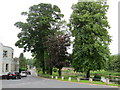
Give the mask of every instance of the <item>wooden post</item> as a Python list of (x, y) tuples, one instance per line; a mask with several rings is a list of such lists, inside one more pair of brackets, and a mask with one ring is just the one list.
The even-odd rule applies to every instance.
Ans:
[(62, 80), (64, 80), (64, 76), (62, 76)]
[(52, 79), (55, 77), (51, 76)]
[(89, 78), (89, 82), (92, 83), (93, 79), (92, 81), (92, 78)]
[(57, 79), (58, 79), (58, 76), (54, 77)]
[(109, 79), (107, 77), (106, 79), (106, 83), (108, 86), (109, 82)]
[(71, 81), (71, 77), (69, 77), (68, 80)]
[(80, 78), (77, 77), (77, 81), (80, 82)]

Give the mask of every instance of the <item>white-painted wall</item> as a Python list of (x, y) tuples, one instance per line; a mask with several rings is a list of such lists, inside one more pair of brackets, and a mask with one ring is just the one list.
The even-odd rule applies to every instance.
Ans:
[[(1, 75), (5, 75), (9, 72), (14, 71), (19, 71), (19, 61), (15, 61), (13, 57), (14, 50), (13, 49), (13, 48), (6, 46), (2, 45), (2, 43), (0, 43), (0, 77)], [(7, 57), (3, 57), (3, 51), (7, 51)], [(8, 64), (8, 71), (6, 71), (6, 64)], [(14, 69), (17, 68), (17, 70)], [(16, 66), (18, 67), (15, 67)]]
[(2, 74), (2, 60), (3, 50), (3, 46), (1, 42), (0, 45), (0, 77)]

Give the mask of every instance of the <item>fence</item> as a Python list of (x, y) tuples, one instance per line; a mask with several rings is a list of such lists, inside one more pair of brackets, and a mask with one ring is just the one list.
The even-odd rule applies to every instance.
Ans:
[(69, 80), (67, 81), (76, 80), (79, 82), (81, 81), (79, 80), (88, 80), (90, 84), (91, 83), (94, 81), (98, 81), (103, 82), (107, 84), (115, 83), (116, 84), (120, 84), (120, 79), (113, 79), (105, 78), (101, 77), (100, 79), (96, 78), (86, 78), (72, 77), (67, 77), (67, 78), (63, 76), (62, 77), (56, 76), (51, 76), (52, 79), (55, 79), (53, 78), (57, 79), (58, 79), (58, 78), (62, 80), (67, 79)]

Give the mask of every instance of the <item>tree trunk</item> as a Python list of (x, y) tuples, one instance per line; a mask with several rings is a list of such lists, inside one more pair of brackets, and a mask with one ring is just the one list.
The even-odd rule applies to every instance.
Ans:
[(52, 75), (52, 67), (50, 67), (50, 75)]
[(39, 70), (37, 70), (37, 75), (40, 76), (39, 72), (41, 71)]
[(42, 56), (41, 54), (42, 60), (42, 71), (44, 75), (45, 73), (45, 67), (44, 56), (44, 50), (42, 48)]
[(50, 72), (49, 68), (47, 67), (46, 69), (46, 73), (49, 74)]
[(89, 78), (90, 76), (90, 69), (89, 69), (86, 74), (86, 78)]
[(60, 67), (58, 72), (60, 77), (61, 77), (61, 69)]
[(45, 73), (45, 68), (44, 61), (43, 59), (42, 66), (42, 71), (44, 75)]
[(51, 54), (50, 57), (50, 65), (49, 74), (52, 75), (53, 64), (52, 63)]

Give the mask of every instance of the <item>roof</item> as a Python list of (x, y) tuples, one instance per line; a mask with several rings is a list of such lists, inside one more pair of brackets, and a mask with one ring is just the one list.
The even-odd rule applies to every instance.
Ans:
[(0, 43), (2, 46), (4, 45), (0, 42)]
[(11, 47), (7, 46), (3, 46), (3, 47), (12, 48), (10, 49), (15, 50)]
[(4, 46), (0, 41), (0, 43), (3, 47), (12, 48), (10, 49), (15, 50), (11, 47), (7, 46)]

